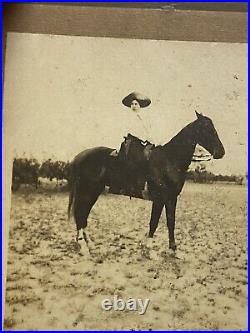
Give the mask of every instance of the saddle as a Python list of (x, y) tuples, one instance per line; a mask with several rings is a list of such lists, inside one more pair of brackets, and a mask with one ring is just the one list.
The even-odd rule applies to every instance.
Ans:
[(135, 197), (145, 199), (149, 199), (148, 190), (147, 180), (148, 176), (148, 162), (150, 158), (152, 152), (155, 147), (151, 142), (142, 140), (135, 136), (128, 134), (124, 139), (121, 145), (119, 152), (115, 151), (111, 152), (110, 156), (117, 159), (121, 166), (120, 170), (122, 174), (121, 176), (123, 180), (121, 184), (119, 189), (115, 188), (115, 193), (111, 186), (110, 193), (128, 195), (131, 199), (131, 197)]

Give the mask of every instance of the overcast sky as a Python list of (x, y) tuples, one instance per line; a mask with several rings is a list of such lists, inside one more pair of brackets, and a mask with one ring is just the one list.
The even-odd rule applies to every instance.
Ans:
[(247, 171), (247, 44), (161, 41), (82, 37), (57, 36), (33, 34), (9, 33), (7, 43), (4, 101), (4, 118), (3, 125), (6, 126), (10, 148), (14, 154), (20, 156), (25, 152), (27, 156), (32, 155), (40, 160), (51, 156), (64, 160), (70, 160), (83, 149), (101, 145), (118, 148), (123, 137), (128, 109), (122, 105), (121, 100), (132, 91), (139, 91), (151, 98), (152, 102), (144, 111), (152, 131), (151, 136), (156, 144), (166, 143), (184, 126), (195, 119), (194, 109), (211, 118), (225, 147), (226, 153), (225, 158), (207, 163), (208, 168), (217, 173), (232, 174), (241, 174)]

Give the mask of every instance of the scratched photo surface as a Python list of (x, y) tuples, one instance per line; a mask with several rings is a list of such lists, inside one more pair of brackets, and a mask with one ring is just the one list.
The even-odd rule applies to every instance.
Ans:
[[(247, 44), (140, 40), (8, 33), (5, 69), (3, 130), (5, 134), (6, 168), (11, 190), (5, 195), (11, 206), (3, 236), (8, 240), (5, 258), (6, 275), (4, 313), (4, 328), (14, 330), (224, 330), (247, 330), (248, 296), (247, 159)], [(109, 182), (103, 180), (107, 173), (113, 174), (104, 162), (121, 163), (117, 155), (124, 138), (128, 133), (150, 142), (162, 147), (162, 156), (151, 149), (148, 162), (154, 176), (140, 186), (140, 193), (148, 192), (149, 196), (136, 197), (131, 186), (113, 189)], [(108, 147), (100, 157), (85, 165), (85, 154), (75, 160), (76, 172), (84, 173), (86, 182), (77, 174), (78, 186), (84, 186), (83, 201), (95, 187), (100, 185), (98, 197), (84, 224), (85, 229), (77, 227), (73, 217), (76, 201), (69, 221), (67, 214), (70, 192), (70, 162), (82, 151), (96, 147)], [(158, 228), (148, 239), (152, 201), (161, 202), (153, 190), (157, 185), (162, 193), (176, 190), (177, 200), (175, 223), (175, 240), (168, 230), (165, 209), (160, 216)], [(170, 181), (180, 184), (178, 157), (186, 152), (189, 142), (197, 144), (189, 157), (191, 164), (187, 166), (187, 179), (181, 192)], [(120, 311), (111, 308), (106, 312), (101, 305), (103, 300), (108, 299), (113, 303), (115, 297), (125, 300), (134, 299), (133, 307)], [(121, 101), (132, 92), (140, 93), (148, 103), (147, 107), (136, 96), (126, 105)], [(178, 138), (185, 139), (181, 146), (165, 145), (178, 134)], [(148, 299), (149, 303), (143, 315), (140, 304)], [(139, 111), (134, 111), (130, 106), (134, 101), (139, 103)], [(163, 171), (170, 180), (159, 181)], [(155, 166), (154, 160), (164, 160)], [(128, 177), (124, 183), (131, 184)]]

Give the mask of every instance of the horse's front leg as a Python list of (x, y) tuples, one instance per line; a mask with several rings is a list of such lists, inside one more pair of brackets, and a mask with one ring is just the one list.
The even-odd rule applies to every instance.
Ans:
[(169, 248), (173, 250), (174, 252), (176, 249), (175, 238), (174, 234), (175, 226), (175, 215), (176, 209), (177, 197), (173, 197), (175, 198), (168, 199), (165, 204), (166, 215), (168, 231), (169, 231)]
[(153, 238), (153, 236), (158, 226), (159, 221), (164, 205), (164, 203), (156, 201), (154, 201), (152, 205), (151, 217), (150, 222), (149, 234), (149, 238)]

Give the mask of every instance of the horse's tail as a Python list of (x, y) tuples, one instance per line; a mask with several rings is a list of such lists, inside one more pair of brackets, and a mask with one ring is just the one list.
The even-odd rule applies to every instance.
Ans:
[(70, 216), (72, 204), (74, 199), (74, 188), (71, 188), (70, 191), (69, 198), (68, 209), (67, 214), (68, 212), (68, 220), (70, 220)]
[(76, 189), (76, 179), (72, 169), (72, 167), (71, 166), (69, 181), (70, 192), (69, 193), (69, 200), (67, 214), (68, 212), (68, 220), (70, 220), (71, 211), (72, 205), (74, 201)]

